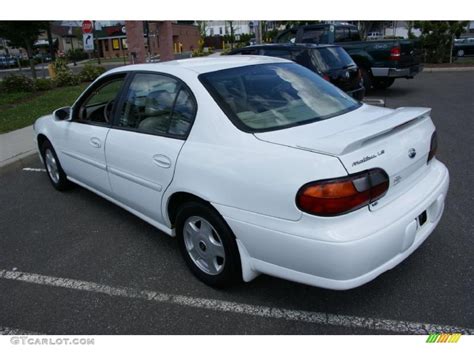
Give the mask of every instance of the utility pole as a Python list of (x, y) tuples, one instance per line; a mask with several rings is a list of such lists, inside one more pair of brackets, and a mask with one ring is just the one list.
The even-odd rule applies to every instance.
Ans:
[(97, 59), (97, 63), (100, 65), (101, 64), (100, 55), (99, 56), (97, 49), (98, 51), (98, 45), (99, 43), (96, 34), (96, 21), (93, 21), (93, 27), (92, 31), (95, 43), (94, 48), (94, 55)]
[(261, 44), (262, 42), (262, 25), (261, 21), (256, 21), (257, 23), (257, 25), (255, 29), (256, 40), (256, 44)]

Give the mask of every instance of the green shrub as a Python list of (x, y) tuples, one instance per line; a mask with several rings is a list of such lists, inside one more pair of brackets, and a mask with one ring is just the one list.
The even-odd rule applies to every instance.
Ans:
[(82, 49), (78, 48), (80, 49), (69, 50), (66, 54), (67, 59), (70, 61), (78, 61), (83, 60), (88, 58), (88, 54)]
[(36, 79), (34, 83), (35, 89), (37, 91), (46, 91), (51, 89), (54, 87), (54, 83), (52, 80), (48, 79), (44, 79), (40, 78), (41, 79)]
[(1, 86), (1, 90), (5, 92), (33, 92), (35, 89), (34, 81), (30, 78), (23, 75), (8, 75), (0, 82)]
[(95, 66), (91, 64), (86, 64), (81, 71), (79, 75), (80, 76), (80, 80), (84, 82), (89, 82), (93, 81), (107, 70), (103, 67), (99, 66)]
[(54, 80), (54, 84), (58, 87), (71, 86), (78, 85), (80, 82), (80, 76), (76, 75), (69, 70), (61, 70), (56, 73), (56, 77)]

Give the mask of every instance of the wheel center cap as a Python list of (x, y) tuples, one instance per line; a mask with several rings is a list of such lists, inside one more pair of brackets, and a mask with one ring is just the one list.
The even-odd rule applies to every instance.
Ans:
[(200, 246), (198, 247), (202, 250), (201, 251), (205, 252), (207, 248), (205, 243), (202, 241), (200, 241), (198, 245)]

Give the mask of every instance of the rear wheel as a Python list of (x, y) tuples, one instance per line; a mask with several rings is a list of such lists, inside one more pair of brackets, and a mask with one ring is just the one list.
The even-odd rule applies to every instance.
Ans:
[(195, 276), (208, 285), (215, 287), (224, 287), (241, 281), (241, 269), (240, 258), (235, 237), (229, 227), (220, 215), (212, 208), (204, 203), (198, 202), (187, 202), (179, 209), (176, 220), (176, 232), (181, 253), (188, 267)]
[(395, 79), (393, 78), (382, 78), (380, 79), (375, 79), (373, 80), (373, 84), (374, 88), (379, 89), (386, 89), (392, 85), (394, 83)]
[(465, 54), (464, 50), (460, 49), (462, 50), (458, 50), (457, 53), (457, 57), (463, 57)]
[(41, 151), (45, 168), (49, 179), (50, 179), (51, 183), (56, 190), (63, 191), (69, 189), (73, 184), (68, 180), (66, 175), (62, 168), (56, 153), (50, 142), (47, 140), (41, 145)]

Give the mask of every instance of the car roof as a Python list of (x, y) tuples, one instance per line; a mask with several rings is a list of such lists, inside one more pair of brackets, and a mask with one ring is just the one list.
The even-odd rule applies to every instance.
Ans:
[(239, 56), (229, 56), (225, 56), (215, 57), (195, 58), (167, 61), (168, 62), (129, 65), (116, 68), (109, 71), (106, 73), (118, 73), (126, 71), (152, 71), (172, 73), (172, 72), (185, 70), (194, 72), (199, 74), (233, 68), (260, 64), (281, 63), (292, 63), (292, 61), (275, 57), (245, 55)]
[(235, 52), (242, 50), (254, 49), (271, 48), (276, 48), (295, 49), (299, 49), (303, 48), (308, 49), (315, 49), (331, 47), (340, 47), (339, 45), (329, 44), (306, 43), (272, 43), (270, 44), (264, 44), (248, 46), (236, 49)]

